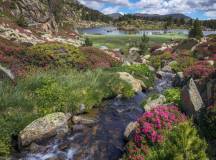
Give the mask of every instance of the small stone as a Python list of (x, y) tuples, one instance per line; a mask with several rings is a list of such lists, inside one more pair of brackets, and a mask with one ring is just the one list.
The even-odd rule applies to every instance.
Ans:
[(81, 103), (80, 108), (79, 114), (84, 113), (86, 109), (86, 107), (83, 103), (82, 105)]
[(126, 140), (129, 140), (131, 136), (130, 136), (132, 133), (138, 126), (139, 125), (138, 122), (130, 122), (127, 126), (124, 132), (124, 136)]
[(85, 127), (83, 124), (75, 124), (77, 125), (73, 125), (73, 132), (77, 132), (82, 131), (86, 128)]
[(41, 150), (43, 150), (44, 146), (39, 145), (35, 143), (33, 143), (29, 146), (28, 150), (29, 148), (30, 152), (35, 153), (37, 153)]
[(97, 119), (93, 117), (89, 117), (84, 115), (81, 115), (77, 116), (73, 116), (73, 123), (75, 124), (79, 124), (88, 125), (95, 124), (98, 120)]
[(144, 106), (145, 111), (149, 111), (155, 107), (159, 105), (161, 105), (165, 103), (166, 101), (166, 99), (164, 95), (159, 95), (159, 97), (155, 99), (151, 99), (151, 97), (148, 98), (145, 105)]

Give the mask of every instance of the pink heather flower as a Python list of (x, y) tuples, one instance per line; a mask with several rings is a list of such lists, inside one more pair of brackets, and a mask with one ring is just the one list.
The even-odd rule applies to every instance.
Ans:
[(145, 140), (150, 141), (153, 143), (158, 143), (162, 141), (163, 139), (161, 134), (160, 136), (161, 130), (167, 129), (170, 130), (173, 128), (173, 124), (174, 125), (185, 120), (186, 120), (186, 118), (179, 110), (176, 106), (164, 106), (162, 105), (155, 108), (150, 111), (143, 114), (143, 116), (138, 119), (140, 126), (136, 131), (136, 134), (134, 140), (136, 144), (140, 144), (142, 140), (142, 138), (147, 139)]

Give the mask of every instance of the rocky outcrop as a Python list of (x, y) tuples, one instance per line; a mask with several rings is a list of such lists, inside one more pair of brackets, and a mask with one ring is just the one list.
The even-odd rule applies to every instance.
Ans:
[(188, 115), (193, 116), (191, 115), (195, 115), (199, 112), (201, 108), (205, 107), (204, 103), (201, 96), (195, 83), (193, 79), (190, 79), (190, 80), (187, 85), (184, 86), (182, 90), (182, 105), (183, 109)]
[(216, 99), (216, 79), (213, 75), (212, 77), (209, 77), (205, 79), (199, 79), (195, 80), (195, 82), (199, 91), (200, 94), (205, 104), (205, 106), (209, 106), (213, 104)]
[(69, 130), (69, 121), (71, 117), (71, 115), (70, 114), (66, 114), (59, 112), (57, 113), (55, 113), (47, 115), (44, 117), (37, 119), (23, 129), (19, 134), (19, 139), (18, 137), (19, 145), (20, 147), (24, 147), (27, 146), (33, 142), (39, 142), (47, 138), (49, 138), (56, 135), (61, 135), (67, 133)]
[(18, 0), (20, 1), (12, 2), (14, 7), (11, 10), (11, 14), (15, 17), (21, 17), (25, 18), (23, 19), (29, 26), (39, 28), (46, 32), (58, 32), (58, 27), (56, 22), (54, 13), (52, 9), (52, 0), (40, 0), (36, 1), (28, 0)]
[(126, 72), (118, 72), (118, 73), (120, 77), (120, 79), (121, 79), (129, 83), (130, 84), (131, 84), (133, 91), (137, 93), (142, 91), (143, 88), (146, 88), (145, 84), (140, 80), (134, 78), (133, 76)]
[(159, 97), (154, 99), (153, 100), (150, 96), (146, 101), (146, 104), (144, 106), (145, 111), (149, 111), (155, 107), (158, 107), (156, 106), (161, 105), (165, 103), (166, 101), (166, 99), (164, 95), (159, 95)]
[(45, 41), (41, 39), (34, 35), (30, 30), (24, 29), (20, 30), (22, 29), (15, 29), (10, 27), (6, 24), (0, 24), (0, 34), (1, 32), (0, 36), (4, 38), (15, 42), (22, 43), (26, 43), (35, 44), (44, 42)]
[[(0, 5), (0, 11), (11, 17), (20, 24), (24, 25), (28, 27), (36, 29), (44, 32), (53, 33), (58, 33), (59, 29), (64, 28), (64, 24), (68, 25), (70, 25), (70, 29), (75, 29), (78, 27), (88, 27), (98, 25), (105, 25), (109, 18), (109, 17), (96, 10), (93, 10), (83, 5), (77, 0), (15, 0), (9, 0), (5, 1), (2, 1)], [(92, 21), (85, 21), (84, 17), (88, 17), (92, 18)], [(97, 15), (97, 19), (93, 18)], [(97, 21), (99, 22), (92, 22)]]
[(40, 37), (34, 35), (32, 31), (28, 29), (26, 29), (16, 28), (18, 29), (12, 28), (6, 24), (0, 24), (0, 37), (2, 37), (9, 40), (19, 43), (26, 44), (34, 45), (38, 43), (51, 42), (57, 42), (69, 44), (73, 45), (78, 47), (82, 45), (82, 41), (73, 37), (67, 36), (69, 37), (56, 36), (52, 34), (45, 34)]

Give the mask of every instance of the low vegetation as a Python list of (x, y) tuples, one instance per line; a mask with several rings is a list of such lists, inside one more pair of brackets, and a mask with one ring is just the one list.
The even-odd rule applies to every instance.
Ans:
[[(112, 49), (118, 48), (122, 50), (123, 52), (128, 53), (128, 50), (130, 46), (134, 44), (138, 44), (140, 41), (141, 36), (139, 35), (135, 35), (131, 34), (133, 35), (118, 35), (120, 36), (114, 35), (88, 35), (89, 39), (93, 42), (93, 44), (95, 47), (106, 46)], [(167, 34), (163, 35), (157, 35), (149, 36), (149, 45), (150, 47), (157, 44), (160, 44), (168, 42), (172, 40), (186, 38), (186, 36), (177, 34)]]
[(127, 148), (127, 153), (125, 157), (126, 160), (140, 160), (145, 159), (149, 160), (160, 159), (204, 159), (208, 158), (205, 152), (207, 147), (205, 141), (199, 138), (197, 130), (193, 126), (189, 120), (179, 111), (177, 107), (173, 106), (158, 106), (150, 111), (145, 113), (140, 117), (138, 121), (139, 125), (135, 132), (134, 139), (128, 143)]
[(153, 72), (149, 70), (148, 66), (144, 64), (139, 64), (135, 65), (127, 66), (113, 67), (109, 69), (107, 69), (107, 71), (116, 72), (125, 72), (129, 73), (135, 77), (136, 78), (143, 81), (146, 86), (146, 87), (150, 87), (154, 85), (154, 76)]
[(131, 85), (124, 81), (119, 79), (119, 78), (114, 72), (106, 73), (106, 74), (101, 70), (82, 72), (74, 71), (76, 70), (64, 69), (66, 70), (47, 71), (43, 71), (36, 73), (18, 81), (16, 86), (11, 85), (8, 81), (0, 83), (0, 115), (1, 113), (0, 124), (1, 131), (0, 138), (0, 146), (1, 148), (0, 153), (1, 157), (10, 153), (10, 148), (11, 136), (19, 131), (29, 123), (36, 118), (47, 114), (60, 111), (65, 112), (70, 112), (75, 113), (79, 112), (80, 105), (84, 104), (87, 112), (93, 107), (99, 106), (103, 99), (115, 96), (119, 94), (123, 95), (125, 97), (130, 97), (134, 95)]
[(166, 96), (166, 103), (170, 104), (174, 104), (180, 106), (181, 106), (181, 90), (178, 88), (170, 88), (172, 89), (167, 89), (164, 93), (165, 98)]
[(185, 69), (184, 72), (185, 77), (190, 78), (191, 78), (191, 77), (195, 79), (206, 78), (208, 77), (215, 72), (215, 68), (209, 64), (207, 64), (209, 63), (204, 61), (200, 61), (191, 66)]
[(98, 68), (107, 68), (117, 66), (122, 64), (120, 63), (122, 63), (120, 59), (116, 57), (117, 58), (112, 57), (103, 51), (97, 48), (93, 47), (81, 47), (80, 50), (83, 54), (84, 52), (85, 58), (86, 56), (87, 61), (85, 62), (89, 68), (93, 69)]
[(216, 119), (216, 105), (212, 105), (207, 108), (203, 109), (200, 119), (200, 125), (204, 136), (205, 136), (210, 140), (212, 140), (216, 138), (216, 125), (215, 127)]
[(41, 44), (38, 44), (27, 49), (24, 56), (26, 60), (27, 61), (31, 64), (38, 66), (44, 67), (50, 65), (58, 66), (67, 65), (74, 67), (77, 66), (77, 68), (81, 68), (81, 65), (85, 62), (87, 61), (85, 56), (83, 53), (79, 51), (79, 49), (73, 46), (68, 44), (54, 43), (45, 43)]

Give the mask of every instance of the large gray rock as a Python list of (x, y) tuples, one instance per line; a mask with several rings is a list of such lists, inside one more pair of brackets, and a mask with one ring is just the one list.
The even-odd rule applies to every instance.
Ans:
[(199, 112), (201, 108), (205, 107), (204, 103), (201, 96), (195, 83), (193, 79), (191, 78), (188, 84), (183, 87), (182, 92), (182, 102), (183, 104), (182, 103), (183, 110), (187, 113), (185, 114), (191, 115), (195, 115)]
[(61, 135), (67, 133), (69, 130), (69, 121), (71, 117), (71, 115), (69, 114), (65, 114), (60, 112), (56, 112), (58, 113), (49, 114), (41, 118), (37, 119), (23, 129), (19, 134), (19, 145), (20, 147), (27, 146), (33, 142), (36, 142), (41, 141), (44, 139), (57, 135)]
[(166, 101), (166, 99), (164, 95), (159, 95), (159, 97), (155, 99), (153, 99), (150, 97), (146, 100), (146, 104), (144, 106), (145, 111), (149, 111), (155, 107), (159, 105), (161, 105), (165, 103)]
[(142, 91), (143, 88), (146, 88), (145, 84), (140, 80), (137, 79), (133, 77), (133, 76), (126, 72), (118, 72), (118, 73), (120, 77), (120, 79), (121, 79), (129, 83), (130, 84), (131, 84), (133, 91), (137, 93)]

